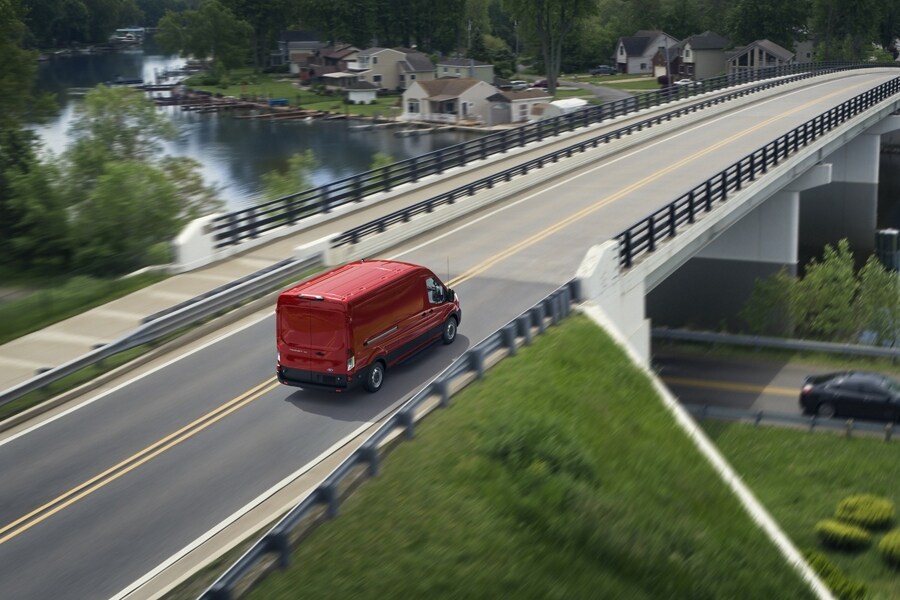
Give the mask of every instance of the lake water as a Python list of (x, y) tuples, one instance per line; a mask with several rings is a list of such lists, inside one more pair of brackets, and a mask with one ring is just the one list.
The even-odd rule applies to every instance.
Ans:
[[(386, 153), (398, 161), (465, 141), (479, 135), (465, 132), (444, 132), (416, 137), (395, 137), (393, 130), (353, 131), (351, 125), (360, 123), (346, 120), (324, 121), (270, 122), (264, 119), (238, 119), (229, 113), (198, 114), (175, 107), (161, 107), (177, 125), (178, 139), (164, 144), (167, 154), (191, 157), (199, 161), (207, 184), (215, 185), (229, 210), (250, 206), (261, 191), (260, 176), (272, 170), (285, 168), (290, 155), (311, 150), (320, 162), (312, 174), (313, 185), (322, 185), (369, 169), (377, 152)], [(140, 78), (150, 82), (167, 69), (182, 66), (184, 59), (154, 54), (149, 47), (146, 51), (133, 51), (105, 54), (75, 55), (41, 63), (38, 76), (39, 88), (60, 94), (61, 111), (57, 118), (45, 125), (36, 128), (48, 149), (59, 152), (65, 148), (69, 140), (67, 132), (81, 98), (66, 93), (69, 88), (89, 87), (121, 77), (125, 79)]]

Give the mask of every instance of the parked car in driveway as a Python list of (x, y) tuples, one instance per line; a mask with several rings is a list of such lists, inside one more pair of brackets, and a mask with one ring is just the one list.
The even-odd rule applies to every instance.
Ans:
[(527, 89), (529, 86), (529, 82), (522, 80), (513, 80), (509, 82), (510, 88), (514, 91), (519, 91)]
[(538, 88), (546, 88), (548, 87), (548, 83), (546, 79), (541, 79), (536, 81), (531, 84), (531, 87)]
[(900, 421), (900, 382), (879, 373), (856, 371), (852, 371), (807, 377), (800, 394), (800, 406), (804, 414), (814, 414), (824, 418), (838, 417), (878, 420)]
[(606, 65), (599, 65), (590, 69), (589, 72), (590, 75), (612, 75), (618, 73), (614, 67)]

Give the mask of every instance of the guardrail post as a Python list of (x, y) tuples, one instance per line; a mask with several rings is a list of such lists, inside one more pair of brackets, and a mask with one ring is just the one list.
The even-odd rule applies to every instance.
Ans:
[(572, 296), (571, 291), (568, 286), (561, 289), (560, 296), (560, 305), (561, 313), (562, 317), (566, 317), (570, 314), (571, 310), (571, 306)]
[(444, 170), (443, 163), (443, 152), (439, 151), (436, 155), (436, 174), (442, 174)]
[(810, 419), (810, 425), (809, 429), (811, 433), (814, 430), (817, 423), (817, 415), (812, 415)]
[(200, 600), (232, 600), (231, 592), (229, 589), (216, 587), (210, 587), (200, 598)]
[(450, 403), (450, 379), (441, 379), (435, 382), (438, 392), (440, 396), (440, 400), (439, 405), (442, 407), (447, 407)]
[(407, 409), (399, 412), (398, 417), (404, 428), (407, 439), (411, 439), (414, 437), (415, 429), (414, 411)]
[(852, 432), (854, 423), (854, 419), (848, 419), (846, 423), (845, 429), (845, 433), (847, 438), (851, 438), (852, 436)]
[(321, 212), (325, 213), (329, 213), (331, 210), (329, 195), (328, 183), (327, 185), (322, 186), (320, 194), (320, 202)]
[(285, 569), (290, 565), (291, 551), (288, 536), (285, 532), (276, 532), (272, 530), (265, 537), (267, 547), (278, 554), (279, 559), (278, 563), (280, 568)]
[(247, 212), (248, 228), (249, 233), (249, 237), (255, 239), (257, 236), (256, 217), (256, 213), (257, 209), (254, 207)]
[(673, 201), (669, 206), (669, 222), (670, 228), (669, 237), (675, 237), (677, 232), (676, 227), (676, 209), (675, 204)]
[(413, 183), (418, 182), (419, 178), (418, 162), (417, 157), (413, 156), (409, 161), (411, 177), (411, 180)]
[(379, 475), (379, 464), (378, 449), (376, 445), (367, 442), (360, 447), (360, 454), (364, 461), (365, 460), (368, 465), (368, 474), (372, 477)]
[(688, 194), (688, 220), (689, 224), (693, 224), (695, 221), (695, 213), (694, 215), (695, 207), (695, 193), (692, 189)]
[(885, 442), (890, 442), (892, 437), (893, 425), (893, 423), (887, 423), (885, 426)]
[(359, 202), (363, 201), (364, 197), (362, 193), (362, 177), (358, 175), (354, 178), (353, 189), (353, 198), (355, 202)]
[(516, 337), (516, 323), (510, 323), (502, 328), (501, 333), (504, 345), (507, 348), (509, 356), (515, 356), (517, 352)]
[(523, 337), (524, 343), (527, 346), (531, 345), (532, 341), (531, 322), (531, 318), (530, 313), (526, 312), (517, 319), (517, 322), (519, 330), (519, 334)]
[(483, 136), (480, 140), (480, 158), (483, 160), (487, 158), (487, 138)]
[(333, 484), (321, 484), (318, 489), (320, 496), (320, 501), (327, 505), (326, 512), (328, 519), (335, 518), (338, 514), (338, 500), (337, 491)]
[(654, 217), (651, 215), (647, 220), (648, 252), (654, 252), (656, 239), (655, 224)]
[(524, 128), (520, 128), (519, 131), (519, 139), (518, 146), (523, 147), (526, 145), (526, 141), (525, 132)]
[(763, 411), (761, 410), (756, 413), (754, 422), (755, 426), (759, 426), (762, 420), (763, 416)]
[(383, 191), (388, 192), (392, 189), (392, 184), (391, 165), (387, 165), (382, 168), (384, 178), (382, 182), (384, 186)]
[(534, 319), (538, 328), (539, 333), (542, 334), (546, 331), (546, 326), (545, 319), (546, 315), (545, 310), (543, 304), (539, 304), (533, 308), (532, 312), (535, 318)]
[(470, 366), (476, 373), (476, 377), (479, 379), (483, 378), (485, 370), (485, 360), (483, 348), (475, 348), (469, 351), (469, 356)]
[(558, 296), (555, 295), (547, 300), (547, 302), (549, 305), (549, 314), (551, 321), (551, 325), (556, 326), (560, 320), (557, 298)]
[(712, 209), (712, 205), (713, 201), (712, 196), (712, 183), (710, 179), (708, 179), (705, 184), (705, 190), (706, 194), (705, 201), (705, 208), (706, 212), (710, 212)]

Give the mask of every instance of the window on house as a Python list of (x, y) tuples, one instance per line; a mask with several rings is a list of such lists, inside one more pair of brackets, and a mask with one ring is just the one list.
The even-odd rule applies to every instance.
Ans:
[(527, 117), (528, 111), (528, 104), (524, 103), (520, 104), (519, 109), (520, 117), (524, 118)]
[(625, 55), (624, 46), (620, 46), (619, 49), (619, 54), (620, 56), (624, 56)]
[(380, 84), (382, 80), (382, 76), (377, 74), (375, 75), (373, 75), (373, 83)]
[(457, 75), (460, 74), (460, 70), (461, 69), (457, 68), (456, 67), (455, 72)]
[(373, 65), (378, 64), (378, 60), (377, 56), (373, 56), (372, 59), (372, 63)]
[(640, 66), (640, 70), (644, 71), (645, 69), (646, 71), (647, 67), (646, 63), (641, 63)]
[(685, 52), (685, 57), (688, 57), (688, 59), (691, 55), (691, 51), (690, 49), (686, 49)]
[(418, 99), (411, 99), (408, 101), (407, 110), (408, 113), (420, 113), (420, 105)]
[(416, 79), (416, 75), (411, 73), (409, 77), (411, 81), (414, 81)]

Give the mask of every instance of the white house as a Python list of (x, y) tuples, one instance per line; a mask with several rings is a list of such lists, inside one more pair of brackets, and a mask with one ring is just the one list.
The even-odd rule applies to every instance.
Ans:
[(479, 79), (490, 84), (494, 84), (494, 65), (468, 58), (447, 58), (438, 61), (436, 67), (436, 78), (451, 77), (469, 77)]
[(364, 81), (356, 81), (349, 85), (345, 88), (347, 96), (348, 102), (352, 104), (369, 104), (375, 102), (377, 95), (378, 87), (371, 83)]
[(731, 52), (726, 54), (728, 74), (732, 74), (744, 71), (751, 71), (791, 64), (794, 62), (794, 54), (770, 40), (765, 39), (755, 41), (747, 46), (736, 48)]
[(676, 46), (680, 41), (662, 31), (637, 31), (634, 36), (620, 37), (616, 45), (615, 56), (618, 72), (623, 73), (642, 73), (651, 74), (653, 70), (653, 58), (661, 49), (664, 53), (666, 49)]
[(399, 119), (409, 121), (424, 121), (444, 123), (466, 123), (475, 124), (488, 122), (491, 102), (487, 99), (497, 93), (497, 88), (476, 78), (445, 78), (428, 81), (415, 81), (403, 94), (403, 112)]
[(533, 112), (536, 106), (548, 104), (552, 100), (552, 96), (545, 89), (534, 88), (520, 91), (501, 91), (487, 98), (491, 105), (490, 116), (487, 122), (491, 126), (501, 124), (527, 122), (533, 118)]

